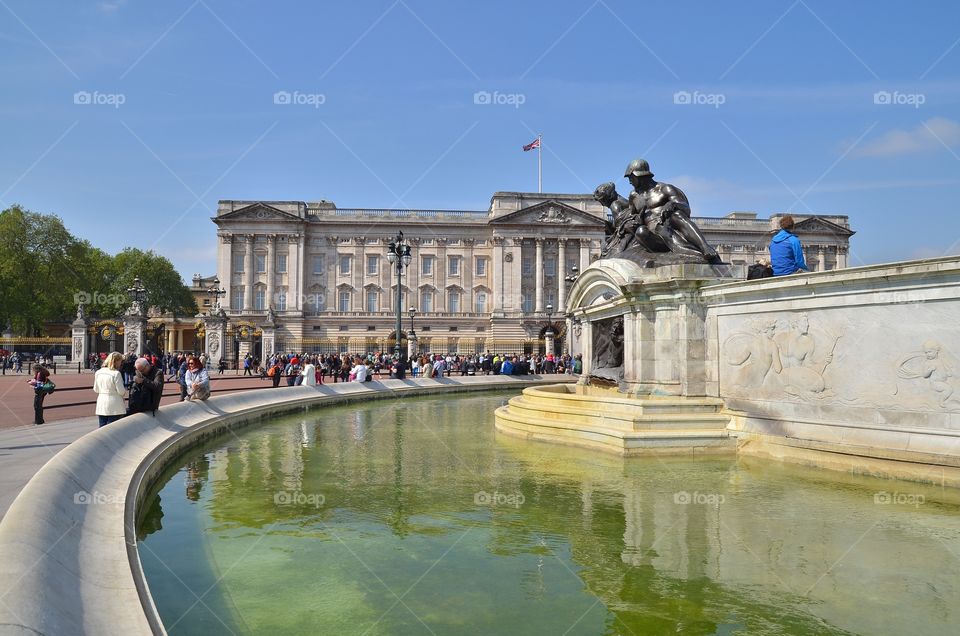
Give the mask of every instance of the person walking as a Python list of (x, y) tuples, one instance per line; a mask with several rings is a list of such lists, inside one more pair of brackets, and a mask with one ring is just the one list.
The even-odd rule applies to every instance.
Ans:
[(99, 420), (99, 426), (102, 427), (117, 420), (127, 414), (123, 399), (126, 391), (120, 369), (123, 362), (123, 355), (118, 352), (113, 352), (107, 356), (103, 365), (95, 372), (93, 390), (98, 394), (95, 412)]
[(806, 265), (803, 251), (800, 240), (793, 232), (795, 225), (794, 218), (790, 215), (786, 215), (780, 219), (781, 230), (773, 238), (769, 246), (772, 267), (774, 276), (783, 276), (809, 270)]
[(43, 413), (43, 402), (47, 394), (51, 391), (46, 387), (50, 373), (45, 367), (39, 364), (34, 364), (32, 367), (33, 378), (27, 382), (34, 387), (34, 425), (40, 425), (44, 424)]

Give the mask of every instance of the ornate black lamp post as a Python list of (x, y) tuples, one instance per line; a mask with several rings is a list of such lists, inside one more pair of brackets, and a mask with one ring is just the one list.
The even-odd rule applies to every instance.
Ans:
[(131, 302), (130, 313), (143, 314), (144, 312), (143, 304), (147, 298), (147, 290), (143, 287), (142, 282), (139, 276), (135, 277), (135, 278), (132, 286), (126, 290)]
[(403, 233), (401, 230), (395, 240), (390, 243), (388, 247), (387, 258), (390, 264), (395, 266), (397, 277), (395, 343), (394, 351), (397, 359), (405, 359), (400, 343), (402, 324), (402, 277), (403, 269), (411, 263), (412, 258), (410, 245), (404, 242)]
[(220, 297), (226, 294), (226, 291), (220, 287), (221, 281), (217, 276), (213, 281), (211, 287), (206, 290), (211, 297), (213, 302), (212, 303), (211, 313), (217, 312), (220, 308)]

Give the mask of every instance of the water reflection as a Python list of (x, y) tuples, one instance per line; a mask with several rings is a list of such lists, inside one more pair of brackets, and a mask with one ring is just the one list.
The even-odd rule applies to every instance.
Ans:
[[(926, 497), (926, 506), (876, 505), (874, 494), (891, 483), (735, 459), (625, 459), (494, 436), (491, 415), (502, 396), (363, 404), (327, 412), (321, 420), (295, 418), (219, 441), (186, 461), (186, 499), (166, 486), (158, 495), (139, 533), (149, 547), (158, 535), (205, 547), (210, 570), (221, 574), (242, 631), (268, 633), (297, 631), (352, 633), (425, 633), (422, 621), (437, 633), (736, 633), (948, 633), (960, 616), (955, 554), (960, 554), (960, 516), (941, 490), (901, 485)], [(154, 533), (160, 526), (162, 495), (169, 518), (196, 521)], [(156, 598), (163, 615), (174, 614), (175, 598)], [(157, 567), (147, 570), (151, 585), (171, 575)], [(179, 577), (177, 553), (160, 555)], [(394, 607), (405, 590), (404, 607)]]

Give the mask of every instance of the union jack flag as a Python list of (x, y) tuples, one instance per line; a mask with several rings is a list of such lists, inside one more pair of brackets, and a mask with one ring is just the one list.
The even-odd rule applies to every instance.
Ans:
[(529, 151), (540, 147), (540, 139), (539, 137), (530, 143), (522, 146), (523, 151)]

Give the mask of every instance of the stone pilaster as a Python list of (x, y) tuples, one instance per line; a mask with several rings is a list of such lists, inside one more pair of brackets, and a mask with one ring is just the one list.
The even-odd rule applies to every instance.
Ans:
[(556, 272), (555, 270), (557, 285), (557, 305), (556, 310), (561, 313), (566, 312), (566, 292), (564, 279), (566, 275), (566, 244), (567, 240), (565, 237), (561, 237), (558, 242), (558, 254)]
[(275, 294), (276, 270), (276, 248), (277, 234), (269, 234), (267, 238), (268, 251), (266, 259), (266, 310), (276, 308)]
[(537, 237), (535, 241), (535, 311), (541, 314), (544, 310), (544, 256), (543, 252), (545, 239)]
[(243, 308), (243, 312), (249, 312), (253, 310), (254, 281), (255, 279), (255, 261), (254, 257), (255, 235), (250, 234), (245, 236), (246, 245), (245, 260), (245, 284)]

